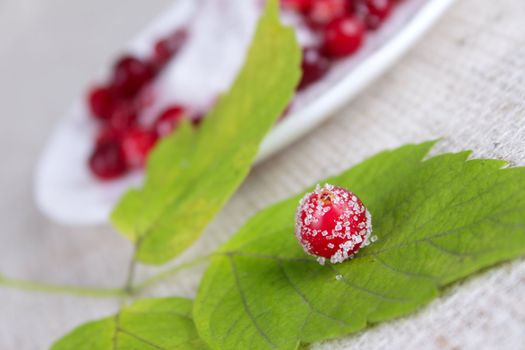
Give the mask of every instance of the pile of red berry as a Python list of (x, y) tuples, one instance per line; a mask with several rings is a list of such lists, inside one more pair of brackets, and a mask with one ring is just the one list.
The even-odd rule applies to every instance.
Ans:
[(303, 48), (303, 60), (302, 65), (303, 75), (299, 86), (299, 90), (303, 89), (322, 78), (328, 71), (335, 60), (350, 56), (358, 50), (364, 41), (366, 30), (376, 30), (390, 14), (394, 6), (399, 0), (280, 0), (284, 9), (297, 13), (318, 40), (318, 44), (310, 47)]
[[(151, 91), (148, 87), (165, 66), (177, 53), (186, 40), (187, 32), (184, 28), (156, 41), (149, 58), (144, 59), (128, 55), (121, 57), (114, 65), (112, 75), (106, 84), (94, 87), (88, 94), (87, 101), (91, 114), (99, 123), (99, 130), (88, 162), (91, 173), (101, 180), (111, 180), (122, 176), (132, 169), (143, 167), (148, 154), (159, 138), (166, 136), (175, 129), (187, 111), (186, 107), (177, 105), (171, 106), (161, 113), (153, 123), (146, 123), (140, 118), (143, 110), (154, 102)], [(363, 43), (366, 31), (378, 28), (399, 0), (281, 0), (283, 10), (296, 12), (318, 39), (318, 45), (303, 48), (302, 79), (297, 90), (304, 89), (324, 76), (334, 61), (354, 54)], [(201, 120), (198, 116), (192, 119), (195, 125)]]
[(174, 57), (186, 39), (186, 30), (179, 30), (155, 43), (151, 58), (143, 59), (129, 55), (121, 57), (114, 65), (111, 78), (106, 84), (95, 87), (89, 91), (87, 98), (88, 105), (92, 116), (99, 121), (99, 131), (95, 141), (95, 145), (89, 158), (89, 167), (92, 173), (98, 178), (104, 180), (114, 179), (123, 175), (131, 169), (143, 166), (149, 152), (159, 138), (167, 135), (176, 127), (186, 112), (183, 106), (171, 106), (161, 113), (151, 125), (147, 126), (140, 120), (141, 111), (152, 103), (152, 98), (148, 86), (162, 70), (168, 61)]

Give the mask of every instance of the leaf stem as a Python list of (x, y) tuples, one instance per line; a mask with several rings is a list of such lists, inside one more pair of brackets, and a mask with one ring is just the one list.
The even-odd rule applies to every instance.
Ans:
[(123, 288), (128, 294), (132, 294), (133, 288), (134, 277), (137, 264), (137, 260), (135, 259), (135, 255), (133, 255), (133, 257), (130, 262), (127, 274), (126, 281)]
[(173, 267), (164, 271), (158, 273), (148, 278), (134, 286), (131, 291), (134, 294), (138, 293), (170, 277), (175, 275), (181, 271), (201, 264), (207, 262), (213, 254), (201, 256), (194, 259)]
[(38, 292), (56, 294), (65, 294), (82, 297), (94, 297), (101, 298), (125, 296), (127, 293), (123, 288), (103, 288), (81, 287), (62, 285), (57, 285), (40, 282), (15, 279), (0, 275), (0, 286), (32, 292)]
[(125, 285), (121, 288), (105, 288), (85, 287), (62, 285), (52, 284), (48, 283), (10, 278), (0, 274), (0, 286), (31, 292), (37, 292), (55, 294), (62, 294), (83, 297), (110, 298), (118, 298), (131, 297), (156, 284), (184, 270), (208, 261), (213, 254), (201, 256), (156, 274), (135, 285), (133, 283), (137, 262), (135, 258), (131, 260)]

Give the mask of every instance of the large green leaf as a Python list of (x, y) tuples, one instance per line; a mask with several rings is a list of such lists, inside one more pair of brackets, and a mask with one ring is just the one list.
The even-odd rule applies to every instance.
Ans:
[(121, 350), (142, 349), (146, 350), (171, 349), (192, 350), (207, 349), (206, 345), (199, 338), (191, 317), (192, 301), (188, 299), (178, 298), (164, 298), (162, 299), (145, 299), (122, 309), (117, 315), (100, 320), (87, 323), (77, 328), (54, 344), (51, 350)]
[(292, 29), (284, 27), (280, 24), (277, 0), (269, 0), (259, 23), (245, 63), (229, 93), (219, 99), (217, 104), (209, 114), (198, 131), (194, 131), (186, 124), (159, 145), (150, 157), (144, 187), (129, 191), (121, 200), (112, 215), (112, 221), (116, 228), (137, 244), (137, 259), (146, 263), (158, 264), (166, 262), (184, 250), (196, 240), (204, 229), (226, 202), (247, 175), (258, 150), (261, 141), (285, 108), (292, 96), (300, 75), (300, 50)]
[(340, 264), (322, 266), (303, 252), (294, 235), (294, 214), (300, 195), (263, 211), (250, 220), (214, 257), (203, 279), (194, 307), (194, 317), (200, 336), (215, 349), (295, 349), (301, 344), (337, 337), (361, 330), (369, 325), (408, 314), (436, 297), (442, 288), (485, 267), (520, 256), (525, 253), (525, 168), (503, 168), (505, 162), (494, 160), (467, 160), (469, 153), (445, 154), (422, 161), (433, 143), (410, 145), (393, 151), (381, 153), (327, 182), (349, 188), (360, 196), (371, 212), (377, 242), (361, 250), (354, 259)]

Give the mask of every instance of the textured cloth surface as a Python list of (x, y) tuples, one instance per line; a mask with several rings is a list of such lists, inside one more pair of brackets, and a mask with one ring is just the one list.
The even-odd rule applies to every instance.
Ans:
[[(317, 180), (339, 172), (386, 148), (442, 137), (436, 151), (474, 150), (474, 156), (506, 159), (517, 165), (525, 165), (525, 5), (522, 0), (459, 0), (431, 32), (390, 71), (323, 126), (276, 156), (255, 168), (247, 180), (195, 246), (174, 263), (208, 252), (225, 240), (250, 216), (263, 207), (298, 192)], [(0, 271), (10, 276), (59, 283), (112, 287), (123, 284), (131, 251), (130, 245), (109, 228), (67, 228), (52, 224), (35, 211), (31, 195), (31, 172), (41, 147), (64, 106), (121, 43), (168, 2), (159, 0), (142, 3), (94, 1), (85, 4), (59, 1), (9, 0), (0, 3), (0, 77), (0, 92), (3, 110), (0, 137), (2, 168), (0, 175), (0, 222)], [(402, 319), (382, 324), (350, 337), (314, 345), (316, 349), (523, 349), (525, 345), (525, 259), (520, 259), (479, 274), (445, 291), (443, 296), (418, 312)], [(73, 327), (87, 320), (108, 315), (117, 309), (119, 301), (32, 293), (0, 288), (0, 349), (41, 349)], [(185, 271), (147, 293), (151, 295), (174, 295), (193, 296), (204, 266)], [(90, 26), (88, 16), (97, 14), (100, 26)], [(155, 270), (140, 268), (139, 279), (150, 274)], [(127, 6), (126, 19), (118, 15), (120, 6)]]

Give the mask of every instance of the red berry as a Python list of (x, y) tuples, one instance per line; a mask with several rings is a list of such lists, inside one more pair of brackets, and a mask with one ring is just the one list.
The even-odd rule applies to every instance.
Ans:
[(364, 37), (364, 28), (361, 22), (355, 16), (347, 16), (335, 20), (329, 23), (325, 29), (323, 39), (323, 49), (325, 54), (333, 58), (338, 58), (348, 56), (356, 52), (362, 44)]
[(103, 140), (101, 139), (96, 145), (89, 159), (89, 167), (93, 175), (102, 180), (111, 180), (119, 177), (125, 174), (127, 170), (127, 166), (121, 145), (118, 141), (107, 139)]
[(314, 25), (324, 25), (338, 18), (342, 17), (347, 14), (350, 10), (350, 4), (348, 0), (316, 0), (318, 1), (313, 1), (308, 13), (308, 18), (310, 23)]
[(161, 113), (157, 119), (154, 124), (154, 129), (160, 137), (164, 137), (170, 134), (174, 130), (175, 130), (181, 121), (184, 116), (185, 112), (184, 108), (180, 106), (172, 106), (167, 109)]
[(187, 36), (187, 32), (184, 28), (175, 32), (171, 35), (166, 38), (160, 40), (155, 44), (154, 49), (153, 62), (156, 68), (159, 69), (163, 67), (178, 51), (186, 40)]
[(110, 88), (103, 86), (98, 86), (89, 91), (88, 98), (88, 105), (93, 116), (100, 119), (106, 119), (110, 118), (112, 112), (114, 107), (115, 99)]
[(321, 262), (328, 258), (333, 263), (339, 263), (351, 257), (362, 245), (366, 245), (372, 230), (370, 214), (359, 198), (346, 189), (326, 184), (323, 188), (318, 186), (314, 192), (308, 193), (301, 199), (296, 216), (296, 237), (307, 253), (319, 257)]
[(153, 106), (155, 102), (156, 98), (155, 89), (150, 85), (148, 85), (140, 91), (140, 92), (133, 100), (135, 106), (138, 112), (139, 111), (140, 111), (148, 108)]
[(122, 146), (127, 164), (132, 167), (142, 167), (145, 163), (148, 155), (157, 141), (157, 135), (152, 131), (137, 127), (130, 130), (123, 136)]
[(123, 56), (116, 64), (114, 68), (113, 79), (112, 83), (117, 92), (126, 97), (132, 97), (153, 78), (153, 71), (149, 64), (133, 56)]
[(96, 145), (102, 145), (108, 143), (117, 142), (115, 143), (120, 143), (120, 141), (122, 134), (120, 131), (115, 129), (111, 127), (105, 127), (101, 129), (100, 129), (96, 137)]
[(122, 131), (128, 129), (132, 126), (135, 125), (138, 117), (136, 109), (128, 102), (120, 102), (115, 108), (111, 116), (110, 120), (110, 124), (114, 129)]
[(300, 90), (304, 89), (313, 83), (314, 83), (323, 77), (328, 71), (330, 67), (330, 61), (320, 53), (318, 49), (312, 48), (306, 48), (303, 50), (302, 63), (302, 77), (298, 87), (299, 91)]
[(369, 29), (374, 29), (378, 28), (381, 24), (390, 14), (394, 4), (393, 0), (366, 0), (367, 15), (365, 20), (367, 25)]
[(281, 4), (283, 8), (301, 13), (307, 13), (310, 9), (312, 5), (316, 0), (281, 0)]

